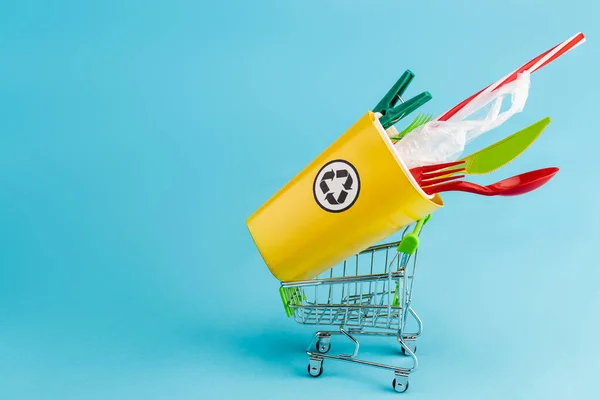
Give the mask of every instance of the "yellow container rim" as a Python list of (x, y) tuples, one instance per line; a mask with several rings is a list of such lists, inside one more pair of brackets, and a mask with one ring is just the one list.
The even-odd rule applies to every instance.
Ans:
[(444, 206), (443, 200), (439, 194), (429, 195), (421, 188), (412, 174), (396, 150), (391, 140), (378, 119), (383, 115), (380, 113), (374, 113), (369, 110), (369, 114), (372, 119), (377, 130), (384, 140), (390, 151), (394, 156), (394, 157), (412, 185), (422, 197), (428, 201), (433, 205), (439, 208)]

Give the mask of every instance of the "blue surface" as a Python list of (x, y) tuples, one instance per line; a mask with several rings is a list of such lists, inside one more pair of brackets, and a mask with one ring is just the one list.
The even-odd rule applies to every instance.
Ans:
[[(435, 98), (422, 109), (436, 115), (550, 47), (582, 30), (589, 42), (533, 75), (531, 92), (525, 111), (473, 143), (473, 151), (548, 115), (553, 122), (531, 149), (515, 162), (495, 174), (476, 180), (489, 182), (534, 168), (556, 165), (563, 169), (547, 186), (524, 197), (495, 199), (455, 193), (445, 196), (447, 207), (436, 214), (424, 232), (414, 303), (426, 325), (419, 347), (421, 369), (411, 377), (410, 399), (594, 399), (600, 367), (598, 245), (600, 241), (596, 165), (600, 144), (597, 116), (600, 59), (597, 45), (599, 5), (592, 1), (362, 1), (247, 2), (147, 1), (2, 1), (0, 13), (0, 399), (67, 399), (392, 398), (390, 373), (329, 361), (320, 380), (307, 377), (305, 348), (312, 332), (285, 317), (278, 295), (278, 282), (268, 273), (247, 232), (244, 219), (376, 102), (407, 67), (417, 74), (407, 96), (428, 89)], [(371, 343), (371, 354), (394, 355), (392, 344)]]

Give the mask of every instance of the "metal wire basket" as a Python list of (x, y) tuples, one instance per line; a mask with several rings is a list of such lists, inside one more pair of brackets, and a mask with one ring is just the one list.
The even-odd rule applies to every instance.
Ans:
[[(308, 373), (316, 378), (322, 374), (324, 358), (357, 363), (369, 366), (392, 370), (395, 376), (393, 386), (397, 392), (407, 391), (409, 374), (415, 371), (418, 365), (416, 353), (416, 339), (422, 332), (422, 321), (411, 306), (414, 279), (416, 270), (419, 241), (419, 235), (428, 218), (417, 222), (412, 233), (406, 234), (408, 228), (404, 231), (402, 240), (368, 248), (321, 275), (309, 280), (281, 283), (280, 292), (286, 313), (298, 323), (308, 325), (338, 326), (337, 330), (321, 330), (315, 333), (307, 350), (309, 360)], [(412, 365), (407, 368), (358, 359), (359, 341), (354, 337), (358, 335), (395, 337), (399, 343), (402, 353), (412, 358)], [(349, 339), (355, 346), (352, 354), (329, 354), (332, 335), (341, 335)], [(408, 316), (416, 322), (417, 327), (416, 331), (406, 332)]]

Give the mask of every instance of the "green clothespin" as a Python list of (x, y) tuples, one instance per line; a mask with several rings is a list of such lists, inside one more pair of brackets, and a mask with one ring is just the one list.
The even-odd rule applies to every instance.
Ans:
[[(401, 97), (408, 87), (415, 75), (410, 70), (406, 70), (398, 80), (386, 94), (378, 104), (374, 107), (373, 112), (380, 112), (382, 115), (380, 122), (385, 130), (433, 98), (429, 92), (424, 92), (407, 101), (403, 101)], [(395, 107), (399, 100), (403, 103)]]

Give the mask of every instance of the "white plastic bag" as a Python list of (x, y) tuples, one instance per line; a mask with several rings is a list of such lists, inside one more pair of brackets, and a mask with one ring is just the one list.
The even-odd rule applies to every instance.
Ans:
[[(459, 159), (466, 145), (480, 135), (499, 126), (515, 114), (523, 110), (529, 93), (530, 81), (530, 73), (526, 71), (518, 76), (515, 80), (489, 93), (478, 96), (447, 121), (431, 121), (413, 130), (394, 145), (398, 153), (409, 168), (452, 161)], [(503, 101), (510, 97), (510, 106), (507, 111), (501, 112)]]

